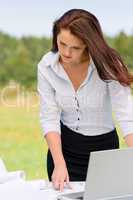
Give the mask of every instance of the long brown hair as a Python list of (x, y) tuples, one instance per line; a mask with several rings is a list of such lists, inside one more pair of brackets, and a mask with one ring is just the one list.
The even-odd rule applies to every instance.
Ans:
[(99, 21), (98, 20), (93, 14), (85, 10), (81, 9), (71, 9), (62, 15), (59, 19), (55, 21), (53, 27), (53, 31), (52, 52), (58, 52), (57, 37), (61, 29), (65, 29), (70, 30), (72, 34), (73, 34), (84, 41), (83, 42), (87, 45), (88, 53), (91, 56), (96, 67), (99, 75), (102, 80), (105, 81), (111, 80), (115, 80), (119, 81), (122, 85), (126, 86), (130, 86), (133, 81), (133, 76), (129, 73), (127, 68), (118, 52), (110, 47), (108, 45), (104, 38)]

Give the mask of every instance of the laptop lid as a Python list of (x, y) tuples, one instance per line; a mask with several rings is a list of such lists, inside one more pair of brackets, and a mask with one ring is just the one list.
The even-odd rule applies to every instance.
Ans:
[(91, 152), (87, 176), (86, 183), (85, 187), (84, 200), (88, 200), (105, 199), (112, 198), (118, 196), (123, 196), (133, 194), (133, 148), (127, 148), (125, 149), (120, 149), (101, 151)]
[(110, 150), (91, 152), (90, 157), (85, 188), (84, 195), (81, 193), (76, 192), (71, 194), (68, 194), (60, 195), (58, 199), (63, 200), (72, 200), (76, 199), (91, 200), (118, 200), (128, 200), (133, 199), (133, 148), (127, 148), (125, 149), (120, 149)]

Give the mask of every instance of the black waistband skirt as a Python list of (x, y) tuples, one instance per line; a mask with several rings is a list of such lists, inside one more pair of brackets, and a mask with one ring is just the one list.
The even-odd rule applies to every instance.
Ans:
[[(106, 150), (119, 148), (119, 139), (117, 134), (116, 129), (115, 129), (108, 133), (96, 136), (85, 136), (76, 132), (73, 131), (66, 126), (61, 123), (61, 133), (62, 149), (64, 157), (67, 167), (69, 175), (70, 181), (85, 181), (86, 179), (88, 165), (90, 152), (95, 151)], [(47, 160), (47, 170), (49, 179), (51, 182), (51, 178), (54, 167), (52, 156), (49, 150), (48, 149)]]

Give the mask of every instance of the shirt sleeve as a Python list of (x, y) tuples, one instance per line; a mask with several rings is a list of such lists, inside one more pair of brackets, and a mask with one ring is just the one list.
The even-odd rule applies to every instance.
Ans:
[(122, 131), (124, 137), (125, 136), (133, 133), (133, 98), (131, 92), (131, 88), (127, 86), (122, 86), (118, 81), (114, 81), (114, 80), (110, 82), (109, 81), (108, 85), (111, 102), (112, 108), (112, 110), (114, 113), (116, 121), (118, 122)]
[[(38, 63), (38, 71), (37, 76), (38, 81), (37, 88), (39, 94), (40, 102), (40, 122), (43, 130), (43, 134), (45, 135), (50, 131), (58, 132), (59, 134), (61, 133), (60, 126), (60, 114), (61, 112), (58, 105), (57, 104), (55, 98), (55, 92), (54, 90), (48, 81), (45, 77), (41, 66)], [(43, 67), (45, 67), (44, 65)]]

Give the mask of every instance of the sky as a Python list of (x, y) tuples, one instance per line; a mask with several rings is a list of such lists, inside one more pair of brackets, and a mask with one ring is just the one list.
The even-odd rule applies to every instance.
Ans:
[(121, 31), (123, 31), (128, 34), (133, 34), (133, 0), (20, 0), (0, 0), (0, 31), (4, 31), (4, 32), (17, 37), (32, 35), (35, 36), (44, 36), (51, 37), (52, 31), (53, 22), (65, 12), (73, 8), (80, 8), (85, 9), (93, 13), (97, 17), (100, 22), (103, 32), (108, 35), (113, 36), (117, 34)]

